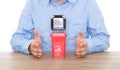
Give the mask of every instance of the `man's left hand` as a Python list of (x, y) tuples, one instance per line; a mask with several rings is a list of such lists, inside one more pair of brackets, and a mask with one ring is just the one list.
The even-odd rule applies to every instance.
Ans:
[(85, 41), (83, 32), (80, 32), (77, 38), (76, 39), (76, 53), (77, 57), (84, 57), (86, 55), (87, 51), (87, 42)]

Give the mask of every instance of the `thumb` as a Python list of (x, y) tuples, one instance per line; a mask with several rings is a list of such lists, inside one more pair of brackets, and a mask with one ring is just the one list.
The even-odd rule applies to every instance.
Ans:
[(34, 39), (38, 39), (39, 37), (38, 30), (36, 29), (34, 29)]
[(80, 38), (84, 38), (84, 33), (82, 32), (80, 32), (79, 35)]

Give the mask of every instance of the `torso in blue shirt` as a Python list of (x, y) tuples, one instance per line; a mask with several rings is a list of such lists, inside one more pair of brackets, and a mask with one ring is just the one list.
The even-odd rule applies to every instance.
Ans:
[[(69, 51), (75, 51), (76, 45), (76, 37), (78, 36), (79, 32), (84, 32), (84, 37), (88, 44), (88, 53), (104, 51), (105, 50), (109, 47), (109, 36), (104, 24), (104, 21), (101, 13), (97, 5), (95, 0), (65, 0), (62, 4), (58, 4), (52, 0), (28, 0), (24, 10), (23, 11), (20, 20), (18, 29), (14, 35), (11, 41), (12, 46), (15, 51), (19, 51), (21, 52), (28, 53), (28, 51), (27, 50), (30, 43), (30, 40), (34, 38), (33, 33), (33, 29), (36, 28), (39, 32), (39, 36), (41, 37), (42, 41), (42, 47), (43, 51), (51, 51), (51, 39), (50, 34), (52, 33), (51, 26), (51, 19), (53, 15), (64, 15), (66, 19), (66, 30), (64, 31), (67, 35), (67, 39), (66, 50)], [(20, 41), (15, 43), (14, 42), (18, 40)], [(24, 45), (21, 45), (22, 44)]]

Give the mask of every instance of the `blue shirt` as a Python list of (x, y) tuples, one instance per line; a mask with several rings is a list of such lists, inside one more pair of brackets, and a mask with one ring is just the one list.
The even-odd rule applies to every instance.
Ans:
[(75, 51), (76, 47), (76, 37), (78, 36), (79, 32), (84, 32), (84, 37), (87, 42), (88, 46), (88, 48), (87, 53), (102, 52), (108, 49), (109, 45), (109, 35), (107, 31), (105, 26), (103, 17), (97, 4), (95, 0), (65, 0), (63, 3), (59, 4), (57, 3), (53, 0), (27, 0), (26, 6), (25, 7), (22, 13), (19, 21), (19, 25), (17, 30), (16, 31), (13, 35), (11, 41), (12, 48), (14, 51), (21, 52), (27, 54), (29, 54), (28, 48), (30, 44), (32, 39), (34, 38), (33, 31), (35, 29), (37, 29), (39, 31), (39, 35), (42, 40), (42, 47), (43, 51), (51, 51), (51, 39), (50, 34), (52, 33), (51, 26), (51, 17), (54, 15), (64, 15), (66, 19), (66, 30), (64, 31), (67, 35), (66, 48), (67, 51)]

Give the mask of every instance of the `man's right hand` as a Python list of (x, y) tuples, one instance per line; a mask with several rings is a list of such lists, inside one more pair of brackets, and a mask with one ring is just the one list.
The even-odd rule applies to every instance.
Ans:
[(31, 54), (36, 57), (41, 57), (42, 55), (42, 51), (41, 47), (42, 43), (41, 38), (39, 36), (37, 29), (34, 29), (34, 38), (30, 45), (28, 50), (33, 53)]

